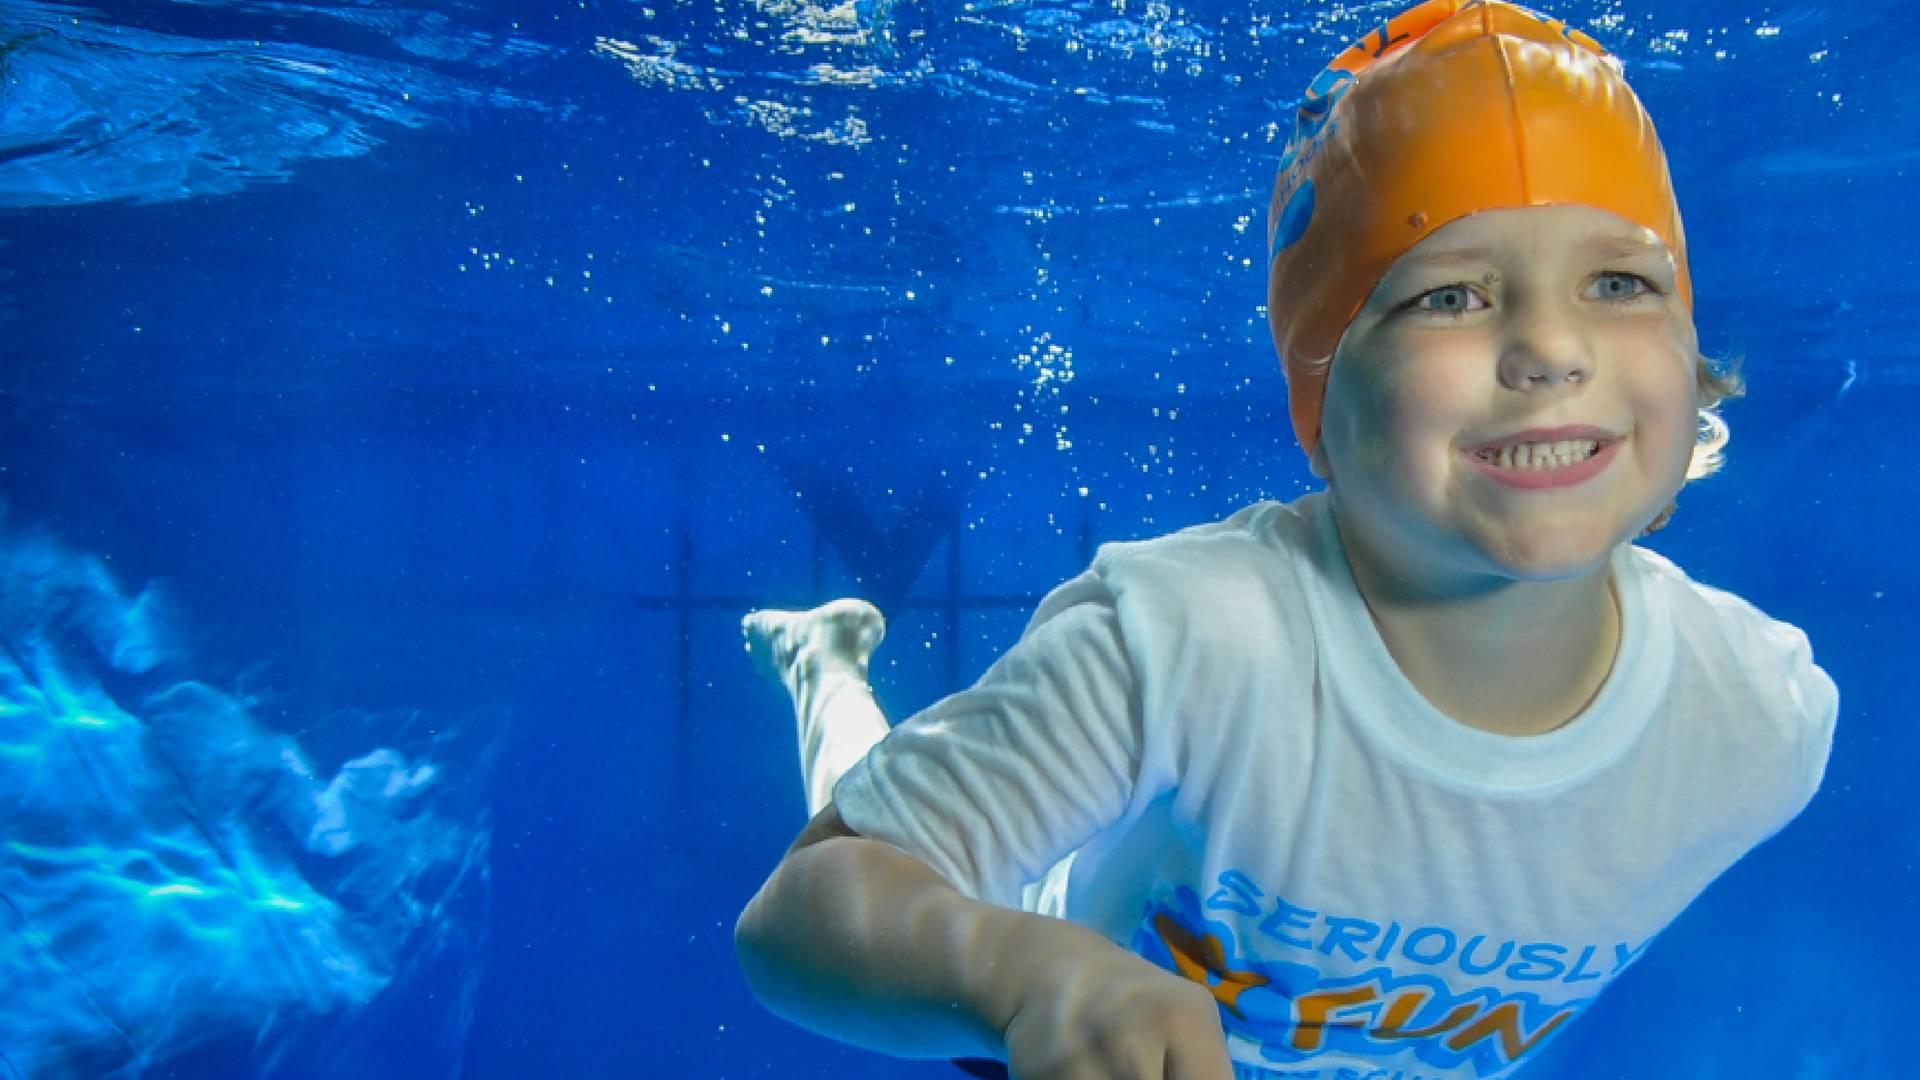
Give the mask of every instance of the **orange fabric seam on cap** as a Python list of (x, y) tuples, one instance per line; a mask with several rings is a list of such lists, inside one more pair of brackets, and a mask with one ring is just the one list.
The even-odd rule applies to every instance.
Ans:
[[(1527, 166), (1527, 146), (1526, 129), (1520, 114), (1518, 81), (1510, 58), (1505, 48), (1497, 46), (1495, 51), (1504, 79), (1505, 101), (1510, 118), (1516, 149), (1516, 170), (1520, 179), (1521, 192), (1532, 192), (1532, 186)], [(1491, 13), (1481, 15), (1482, 33), (1492, 34)]]

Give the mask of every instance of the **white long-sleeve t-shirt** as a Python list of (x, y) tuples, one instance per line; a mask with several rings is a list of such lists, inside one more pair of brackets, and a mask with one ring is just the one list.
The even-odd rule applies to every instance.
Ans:
[(1212, 989), (1240, 1076), (1408, 1079), (1506, 1076), (1573, 1020), (1719, 873), (1794, 817), (1817, 790), (1831, 744), (1839, 696), (1800, 632), (1729, 593), (1696, 583), (1658, 553), (1623, 544), (1611, 559), (1623, 625), (1615, 663), (1598, 695), (1575, 720), (1549, 734), (1512, 738), (1474, 729), (1438, 712), (1391, 659), (1353, 581), (1324, 492), (1288, 504), (1256, 503), (1225, 521), (1142, 542), (1103, 545), (1091, 568), (1047, 596), (1018, 643), (973, 686), (897, 726), (835, 789), (836, 809), (856, 833), (898, 845), (973, 898), (1066, 917)]

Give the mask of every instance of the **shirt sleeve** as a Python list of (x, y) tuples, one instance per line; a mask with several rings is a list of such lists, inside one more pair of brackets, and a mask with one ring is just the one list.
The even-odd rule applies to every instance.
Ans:
[(1804, 633), (1794, 627), (1790, 635), (1787, 662), (1790, 698), (1802, 717), (1799, 786), (1792, 816), (1796, 816), (1813, 798), (1823, 781), (1836, 730), (1839, 704), (1839, 693), (1836, 684), (1827, 673), (1813, 662), (1811, 645)]
[(950, 696), (898, 726), (843, 778), (835, 789), (834, 802), (846, 824), (860, 835), (889, 842), (930, 866), (971, 899), (1018, 907), (1022, 888), (1122, 816), (1133, 793), (1143, 751), (1140, 701), (1112, 595), (1091, 570), (1050, 593), (1020, 639), (972, 688)]

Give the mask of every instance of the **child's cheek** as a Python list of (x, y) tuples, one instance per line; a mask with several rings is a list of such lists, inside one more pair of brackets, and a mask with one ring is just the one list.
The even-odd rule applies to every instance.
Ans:
[(1356, 465), (1369, 469), (1384, 469), (1393, 465), (1397, 447), (1403, 448), (1417, 445), (1428, 433), (1432, 418), (1422, 406), (1426, 390), (1418, 375), (1404, 365), (1382, 373), (1380, 379), (1371, 386), (1363, 417), (1358, 425), (1359, 437), (1355, 444)]
[(1652, 354), (1635, 385), (1633, 406), (1640, 426), (1663, 451), (1661, 473), (1671, 473), (1676, 485), (1684, 481), (1696, 437), (1699, 394), (1696, 368), (1700, 361), (1689, 334), (1675, 331), (1660, 335), (1645, 345)]

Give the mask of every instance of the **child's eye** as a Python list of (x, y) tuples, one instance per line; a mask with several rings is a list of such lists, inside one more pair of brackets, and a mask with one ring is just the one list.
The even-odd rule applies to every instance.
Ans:
[(1649, 279), (1637, 274), (1619, 271), (1608, 271), (1598, 275), (1594, 282), (1595, 293), (1600, 300), (1629, 300), (1645, 295), (1657, 295), (1660, 291)]
[(1482, 310), (1488, 306), (1484, 299), (1470, 286), (1463, 284), (1452, 284), (1427, 291), (1405, 305), (1412, 310), (1458, 317), (1472, 311)]

